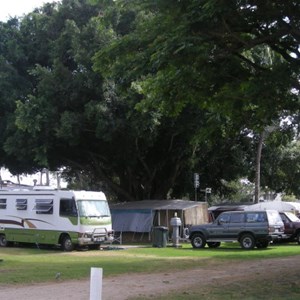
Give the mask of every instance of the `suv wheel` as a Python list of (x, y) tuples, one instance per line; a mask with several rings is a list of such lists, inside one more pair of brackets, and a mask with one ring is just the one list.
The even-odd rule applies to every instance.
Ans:
[(256, 247), (260, 249), (263, 249), (268, 247), (269, 245), (269, 241), (267, 240), (262, 240), (260, 241), (259, 241), (256, 243)]
[(240, 244), (243, 249), (249, 250), (254, 248), (255, 246), (255, 242), (254, 237), (250, 234), (244, 234), (240, 239)]
[(219, 242), (208, 242), (207, 244), (209, 248), (217, 248), (222, 244)]
[(300, 245), (300, 232), (298, 232), (296, 238), (296, 242), (297, 240), (298, 245)]
[(206, 241), (203, 235), (199, 233), (195, 234), (194, 234), (191, 239), (191, 243), (194, 249), (195, 248), (204, 248), (206, 243)]

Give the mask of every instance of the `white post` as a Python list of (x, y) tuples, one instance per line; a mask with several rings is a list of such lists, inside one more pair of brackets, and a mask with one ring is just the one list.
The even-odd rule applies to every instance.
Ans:
[(101, 300), (102, 298), (102, 279), (103, 269), (101, 268), (91, 268), (90, 288), (90, 300)]

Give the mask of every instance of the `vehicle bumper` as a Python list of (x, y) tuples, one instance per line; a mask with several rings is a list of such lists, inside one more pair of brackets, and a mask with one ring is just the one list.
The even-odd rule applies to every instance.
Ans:
[(80, 246), (89, 245), (99, 245), (105, 243), (111, 243), (113, 240), (113, 236), (112, 232), (110, 235), (110, 233), (106, 235), (97, 235), (85, 233), (80, 237), (78, 238), (78, 242)]
[(275, 234), (277, 235), (273, 234), (275, 235), (270, 235), (271, 241), (277, 241), (279, 240), (286, 239), (289, 237), (285, 234)]

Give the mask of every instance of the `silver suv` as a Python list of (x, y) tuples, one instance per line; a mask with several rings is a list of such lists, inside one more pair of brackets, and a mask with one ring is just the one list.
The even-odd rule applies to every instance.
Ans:
[(215, 248), (220, 246), (221, 242), (239, 242), (243, 249), (252, 249), (256, 246), (258, 248), (268, 248), (269, 242), (281, 238), (284, 234), (284, 225), (278, 212), (274, 210), (266, 210), (264, 211), (236, 211), (224, 212), (218, 216), (218, 218), (213, 222), (208, 224), (191, 226), (189, 233), (189, 238), (194, 249), (195, 248), (204, 248), (206, 244), (211, 248)]

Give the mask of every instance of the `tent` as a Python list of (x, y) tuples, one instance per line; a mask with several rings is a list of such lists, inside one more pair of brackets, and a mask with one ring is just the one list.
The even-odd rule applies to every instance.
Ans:
[(274, 201), (265, 201), (267, 202), (262, 202), (255, 204), (247, 206), (243, 209), (248, 210), (262, 210), (271, 209), (281, 211), (289, 211), (295, 213), (297, 216), (300, 212), (300, 203), (298, 202), (275, 201)]
[(151, 232), (152, 228), (156, 226), (164, 226), (171, 230), (170, 221), (176, 214), (182, 220), (182, 229), (191, 225), (199, 224), (208, 222), (208, 207), (206, 202), (199, 202), (183, 200), (144, 200), (142, 201), (138, 201), (114, 204), (110, 204), (110, 208), (112, 216), (112, 224), (114, 231), (121, 232), (128, 232), (147, 233)]
[(244, 210), (246, 206), (245, 204), (231, 203), (228, 203), (217, 206), (212, 206), (208, 208), (209, 214), (209, 219), (211, 222), (215, 220), (222, 212), (231, 211), (240, 211)]

